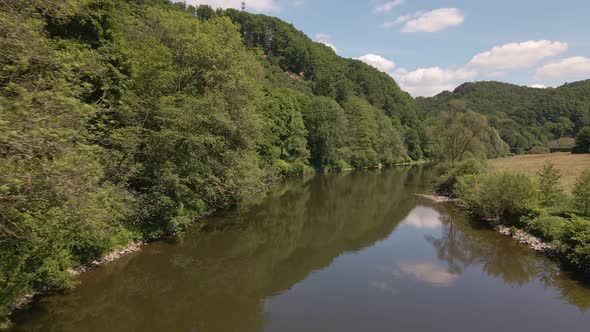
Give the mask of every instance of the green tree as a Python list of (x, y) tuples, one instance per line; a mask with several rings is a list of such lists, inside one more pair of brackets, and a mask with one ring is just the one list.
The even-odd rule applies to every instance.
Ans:
[(318, 169), (333, 170), (338, 170), (344, 167), (342, 155), (342, 149), (344, 145), (344, 140), (346, 125), (346, 119), (344, 111), (335, 101), (326, 97), (313, 97), (311, 101), (304, 111), (304, 116), (305, 126), (308, 131), (308, 144), (310, 151), (310, 156), (311, 164)]
[(558, 198), (563, 194), (563, 190), (560, 185), (561, 174), (559, 170), (555, 166), (552, 162), (548, 161), (543, 166), (537, 174), (539, 177), (539, 194), (541, 203), (546, 206), (550, 206), (555, 203)]
[(575, 153), (589, 153), (590, 151), (590, 127), (583, 127), (578, 133), (576, 137), (575, 144), (575, 146), (573, 150)]
[(440, 114), (436, 125), (433, 127), (431, 135), (438, 138), (439, 142), (439, 158), (454, 164), (464, 159), (468, 153), (475, 156), (483, 154), (487, 155), (483, 149), (480, 141), (488, 131), (488, 125), (486, 117), (476, 113), (467, 109), (466, 103), (460, 100), (456, 100), (449, 103), (449, 110)]
[(278, 160), (285, 161), (287, 167), (278, 171), (284, 175), (294, 174), (303, 172), (308, 164), (309, 154), (307, 147), (307, 132), (305, 128), (301, 107), (297, 94), (287, 89), (270, 91), (267, 100), (261, 111), (264, 123), (262, 131), (264, 135), (258, 141), (259, 146), (258, 151), (271, 164)]
[(590, 169), (586, 169), (578, 178), (574, 186), (573, 192), (576, 204), (583, 212), (586, 216), (590, 211)]

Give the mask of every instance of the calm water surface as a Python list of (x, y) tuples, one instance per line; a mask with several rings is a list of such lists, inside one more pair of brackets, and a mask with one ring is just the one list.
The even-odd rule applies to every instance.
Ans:
[(414, 194), (425, 189), (430, 177), (427, 169), (411, 168), (323, 175), (292, 181), (275, 189), (266, 197), (210, 218), (204, 227), (193, 229), (181, 237), (151, 244), (141, 251), (81, 276), (81, 284), (73, 293), (40, 299), (31, 310), (16, 317), (18, 331), (365, 331), (590, 331), (590, 287), (558, 269), (555, 264), (510, 240), (467, 220), (461, 212), (417, 198)]

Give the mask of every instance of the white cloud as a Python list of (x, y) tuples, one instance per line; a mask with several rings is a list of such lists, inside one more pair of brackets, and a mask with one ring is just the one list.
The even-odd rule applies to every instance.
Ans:
[(560, 81), (586, 79), (590, 78), (590, 58), (581, 56), (576, 56), (549, 63), (537, 69), (534, 78), (538, 80), (562, 80)]
[(464, 16), (462, 12), (456, 8), (442, 8), (423, 13), (417, 13), (401, 16), (394, 21), (385, 23), (384, 26), (389, 27), (398, 24), (405, 23), (401, 31), (404, 32), (437, 32), (449, 27), (461, 25), (464, 21)]
[[(218, 8), (228, 8), (241, 9), (241, 0), (186, 0), (187, 4), (196, 5), (208, 5), (215, 9)], [(280, 7), (275, 0), (246, 0), (247, 9), (252, 9), (258, 12), (275, 12), (279, 11)]]
[(400, 277), (409, 277), (436, 286), (443, 287), (450, 286), (458, 277), (458, 275), (449, 272), (443, 268), (437, 266), (430, 262), (419, 262), (413, 263), (401, 262), (399, 265), (399, 271), (394, 273), (395, 276)]
[(415, 13), (401, 16), (392, 21), (385, 22), (383, 25), (384, 28), (391, 28), (397, 25), (402, 24), (412, 19), (419, 17), (422, 13), (423, 12), (419, 12)]
[(436, 229), (441, 226), (440, 215), (435, 209), (429, 207), (419, 206), (412, 210), (408, 216), (404, 219), (403, 224), (407, 224), (416, 228), (425, 229)]
[(394, 0), (375, 6), (374, 11), (374, 12), (379, 13), (388, 12), (392, 10), (396, 7), (401, 5), (404, 4), (405, 0)]
[(531, 40), (519, 43), (510, 43), (494, 47), (490, 50), (476, 55), (471, 60), (468, 65), (471, 66), (490, 69), (508, 69), (529, 68), (535, 65), (542, 60), (546, 58), (552, 57), (564, 52), (568, 49), (568, 44), (564, 42), (544, 40)]
[(384, 58), (378, 55), (372, 54), (367, 54), (357, 58), (357, 59), (366, 63), (374, 67), (379, 70), (384, 72), (388, 72), (389, 71), (395, 67), (395, 63), (392, 61)]
[(443, 91), (447, 90), (451, 91), (457, 86), (467, 80), (474, 78), (478, 74), (475, 70), (463, 68), (457, 69), (445, 69), (438, 67), (431, 67), (427, 68), (420, 68), (413, 71), (409, 71), (403, 68), (396, 70), (392, 75), (404, 90), (415, 96), (423, 96), (427, 97), (435, 95)]
[(532, 84), (530, 85), (529, 86), (529, 87), (534, 88), (541, 89), (545, 89), (546, 87), (545, 85), (541, 84)]
[(316, 40), (320, 43), (324, 44), (325, 46), (329, 47), (336, 53), (338, 52), (337, 48), (334, 46), (330, 40), (331, 39), (331, 35), (324, 33), (316, 33), (315, 36)]

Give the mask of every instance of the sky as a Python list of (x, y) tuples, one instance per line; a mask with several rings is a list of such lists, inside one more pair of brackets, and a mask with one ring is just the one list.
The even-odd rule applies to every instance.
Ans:
[[(341, 56), (361, 60), (391, 75), (404, 90), (415, 96), (431, 96), (446, 90), (451, 90), (466, 81), (500, 81), (541, 88), (558, 86), (568, 82), (590, 78), (590, 0), (340, 0), (246, 0), (246, 11), (276, 16), (290, 23), (313, 39), (328, 44)], [(185, 0), (191, 4), (208, 4), (215, 8), (239, 8), (242, 0)]]

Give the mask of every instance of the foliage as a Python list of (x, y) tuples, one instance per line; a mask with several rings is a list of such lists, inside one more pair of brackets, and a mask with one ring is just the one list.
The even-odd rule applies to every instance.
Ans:
[(491, 155), (501, 154), (502, 146), (501, 142), (493, 142), (490, 136), (490, 131), (485, 117), (467, 109), (466, 104), (462, 101), (457, 100), (449, 102), (448, 110), (439, 114), (436, 123), (431, 129), (431, 136), (438, 140), (438, 155), (440, 160), (447, 161), (453, 164), (461, 161), (467, 156), (480, 156), (487, 157), (488, 153), (485, 146), (482, 142), (485, 136), (490, 141)]
[(538, 173), (539, 179), (539, 198), (541, 203), (545, 206), (550, 206), (554, 204), (563, 194), (563, 190), (560, 184), (561, 175), (560, 171), (556, 168), (554, 164), (550, 162), (546, 162)]
[(498, 130), (502, 139), (513, 148), (529, 148), (536, 145), (541, 146), (546, 146), (553, 140), (571, 137), (579, 133), (582, 128), (590, 125), (590, 95), (587, 91), (590, 87), (590, 80), (566, 84), (557, 88), (538, 89), (497, 82), (486, 82), (466, 83), (458, 87), (452, 92), (444, 92), (430, 98), (417, 98), (417, 104), (429, 114), (437, 114), (446, 110), (446, 106), (449, 101), (458, 99), (464, 101), (470, 109), (487, 117), (491, 127)]
[(310, 151), (310, 163), (319, 169), (330, 170), (341, 170), (343, 166), (342, 150), (344, 146), (344, 139), (346, 124), (346, 120), (343, 109), (339, 106), (337, 102), (326, 97), (313, 97), (309, 104), (305, 109), (304, 114), (305, 125), (309, 132), (308, 139), (308, 144)]
[(71, 287), (72, 281), (71, 267), (89, 262), (140, 238), (150, 238), (181, 229), (198, 214), (238, 202), (264, 190), (271, 181), (317, 169), (336, 170), (351, 167), (360, 168), (405, 161), (409, 155), (420, 159), (429, 145), (420, 114), (413, 99), (399, 87), (391, 77), (359, 61), (341, 58), (326, 46), (314, 42), (292, 26), (276, 18), (231, 10), (214, 10), (207, 6), (194, 7), (162, 0), (113, 1), (109, 0), (9, 0), (0, 2), (0, 251), (0, 307), (42, 287)]
[(454, 165), (447, 163), (438, 165), (436, 170), (439, 175), (436, 181), (435, 188), (436, 186), (436, 192), (447, 195), (455, 195), (455, 188), (459, 179), (464, 176), (469, 175), (476, 175), (483, 174), (486, 170), (486, 165), (482, 161), (475, 159), (468, 159)]
[(588, 215), (590, 211), (590, 169), (587, 169), (579, 176), (575, 183), (573, 191), (575, 202), (579, 208), (583, 211), (584, 215)]
[(574, 153), (590, 153), (590, 127), (583, 127), (578, 133), (575, 140), (575, 145), (573, 149)]
[(508, 156), (510, 152), (510, 149), (507, 143), (501, 138), (500, 133), (496, 129), (492, 127), (488, 127), (487, 132), (483, 134), (480, 138), (482, 144), (486, 152), (486, 156), (488, 159), (492, 159), (504, 157)]
[(537, 187), (535, 183), (529, 176), (520, 173), (498, 172), (491, 172), (476, 176), (464, 176), (458, 180), (456, 193), (470, 208), (474, 213), (486, 218), (510, 221), (526, 212), (530, 208), (534, 207), (537, 202)]
[(562, 236), (561, 241), (565, 246), (566, 258), (568, 263), (569, 263), (581, 271), (588, 273), (590, 273), (590, 220), (574, 216), (571, 221), (567, 223)]
[(549, 216), (545, 215), (537, 218), (534, 218), (526, 223), (526, 230), (532, 234), (539, 237), (544, 240), (549, 241), (558, 241), (564, 238), (564, 234), (567, 226), (568, 226), (569, 220), (561, 217), (555, 216)]

